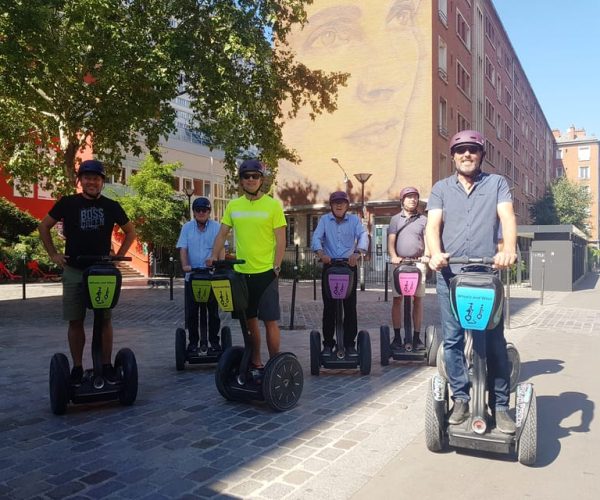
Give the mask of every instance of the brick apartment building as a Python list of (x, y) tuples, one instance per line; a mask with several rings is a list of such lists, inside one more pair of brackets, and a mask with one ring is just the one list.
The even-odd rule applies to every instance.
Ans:
[(308, 9), (308, 21), (303, 30), (292, 33), (288, 41), (300, 60), (312, 68), (351, 73), (347, 87), (339, 89), (338, 111), (330, 115), (319, 115), (314, 121), (304, 112), (284, 126), (284, 139), (303, 159), (298, 167), (282, 161), (279, 167), (278, 194), (285, 206), (289, 221), (288, 244), (308, 245), (319, 214), (327, 210), (326, 197), (332, 190), (347, 189), (357, 209), (361, 204), (361, 185), (352, 174), (367, 173), (373, 174), (364, 185), (369, 228), (375, 243), (385, 246), (385, 232), (390, 216), (399, 210), (397, 197), (400, 190), (408, 185), (417, 187), (426, 201), (433, 183), (453, 172), (447, 142), (458, 130), (472, 128), (483, 132), (486, 138), (487, 154), (483, 167), (485, 171), (505, 175), (513, 189), (514, 201), (519, 224), (529, 223), (529, 205), (542, 194), (553, 176), (554, 136), (491, 0), (416, 0), (400, 2), (349, 0), (316, 0)]
[(565, 176), (570, 180), (585, 186), (591, 194), (592, 199), (589, 218), (590, 236), (589, 242), (599, 248), (600, 207), (599, 203), (600, 193), (600, 140), (596, 137), (587, 135), (585, 129), (577, 129), (572, 125), (563, 136), (559, 130), (553, 131), (557, 145), (555, 161), (555, 177)]

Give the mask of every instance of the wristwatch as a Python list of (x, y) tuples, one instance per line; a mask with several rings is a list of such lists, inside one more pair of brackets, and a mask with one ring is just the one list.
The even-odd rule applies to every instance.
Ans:
[(274, 266), (273, 269), (276, 273), (279, 273), (281, 271), (281, 267), (279, 266)]

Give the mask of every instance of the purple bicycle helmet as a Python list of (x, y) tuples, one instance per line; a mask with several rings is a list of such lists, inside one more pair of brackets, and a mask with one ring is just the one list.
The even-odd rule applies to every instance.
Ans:
[(255, 172), (260, 173), (264, 177), (266, 171), (265, 167), (263, 163), (257, 159), (247, 159), (242, 162), (238, 169), (238, 176), (241, 177), (244, 173), (251, 172)]
[(105, 172), (104, 165), (98, 160), (87, 160), (82, 162), (78, 170), (77, 175), (79, 177), (85, 173), (90, 173), (98, 175), (105, 179)]
[(344, 201), (348, 203), (349, 203), (349, 198), (347, 193), (342, 191), (336, 191), (332, 193), (331, 192), (329, 199), (329, 203), (331, 204), (335, 202)]
[(402, 201), (407, 195), (412, 194), (416, 194), (420, 198), (420, 194), (416, 187), (406, 187), (401, 190), (400, 195), (400, 201)]
[(455, 147), (461, 145), (475, 145), (481, 147), (483, 151), (485, 148), (485, 140), (483, 136), (480, 132), (473, 130), (465, 130), (459, 132), (454, 135), (450, 141), (450, 151), (452, 154)]

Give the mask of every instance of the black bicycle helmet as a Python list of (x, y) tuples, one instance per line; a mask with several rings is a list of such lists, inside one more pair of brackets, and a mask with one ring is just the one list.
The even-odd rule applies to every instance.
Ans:
[(192, 204), (192, 208), (194, 211), (198, 211), (203, 208), (211, 210), (212, 209), (210, 200), (208, 198), (204, 197), (199, 197), (194, 200)]
[(78, 170), (77, 175), (80, 176), (86, 173), (90, 173), (100, 175), (105, 180), (105, 172), (104, 165), (98, 160), (86, 160), (82, 162)]
[(255, 172), (260, 173), (263, 177), (266, 171), (265, 167), (263, 163), (257, 159), (247, 159), (242, 162), (238, 169), (238, 176), (241, 177), (244, 173), (251, 172)]

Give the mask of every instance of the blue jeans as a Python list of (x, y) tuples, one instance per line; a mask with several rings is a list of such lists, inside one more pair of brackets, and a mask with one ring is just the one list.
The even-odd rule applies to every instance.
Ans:
[[(464, 330), (454, 316), (451, 309), (449, 293), (449, 279), (453, 276), (437, 273), (437, 290), (443, 335), (444, 359), (447, 373), (454, 400), (470, 401), (470, 385), (466, 362), (464, 355)], [(505, 411), (509, 408), (510, 375), (503, 321), (503, 316), (495, 329), (486, 331), (487, 380), (488, 394), (488, 406), (498, 411)]]

